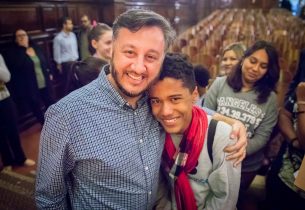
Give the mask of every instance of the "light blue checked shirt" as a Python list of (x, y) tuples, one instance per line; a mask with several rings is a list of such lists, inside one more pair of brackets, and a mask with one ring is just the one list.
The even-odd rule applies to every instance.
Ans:
[(46, 114), (46, 120), (42, 132), (40, 142), (38, 170), (36, 184), (36, 202), (39, 209), (66, 209), (68, 204), (67, 195), (73, 209), (151, 209), (155, 199), (160, 161), (164, 142), (160, 135), (160, 128), (150, 113), (146, 97), (141, 98), (138, 102), (138, 108), (133, 110), (111, 85), (107, 79), (103, 70), (97, 79), (80, 89), (73, 92), (49, 108)]

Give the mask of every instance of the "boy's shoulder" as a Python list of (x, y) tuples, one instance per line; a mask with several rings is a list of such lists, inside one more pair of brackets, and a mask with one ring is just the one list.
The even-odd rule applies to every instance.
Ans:
[[(230, 135), (232, 128), (230, 125), (222, 121), (217, 121), (213, 137), (214, 137), (212, 141), (213, 141), (212, 148), (213, 150), (217, 150), (225, 147), (228, 145), (233, 144), (237, 141), (236, 140), (230, 139)], [(211, 126), (211, 124), (212, 116), (208, 116), (208, 120), (209, 126), (207, 130), (206, 140), (208, 140), (209, 130), (209, 129)], [(211, 141), (210, 139), (209, 141)], [(211, 129), (210, 130), (211, 132)]]

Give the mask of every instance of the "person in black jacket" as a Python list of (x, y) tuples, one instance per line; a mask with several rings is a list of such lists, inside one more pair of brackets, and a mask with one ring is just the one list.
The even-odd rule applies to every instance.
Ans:
[(41, 100), (44, 104), (46, 110), (53, 102), (50, 92), (50, 84), (52, 77), (52, 75), (48, 67), (47, 61), (43, 53), (40, 48), (30, 41), (29, 37), (26, 31), (22, 29), (18, 29), (15, 33), (15, 42), (9, 52), (6, 60), (12, 76), (11, 83), (12, 95), (16, 102), (21, 102), (26, 105), (30, 109), (41, 124), (45, 123), (44, 122), (44, 116), (41, 105)]

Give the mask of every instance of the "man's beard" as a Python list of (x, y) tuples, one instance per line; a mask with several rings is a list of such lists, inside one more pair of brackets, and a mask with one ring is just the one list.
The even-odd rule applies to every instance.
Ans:
[(157, 80), (158, 76), (158, 74), (147, 86), (147, 88), (141, 91), (136, 93), (130, 92), (123, 87), (119, 82), (118, 78), (118, 74), (116, 70), (115, 66), (113, 62), (113, 58), (111, 61), (111, 67), (110, 71), (113, 78), (117, 86), (122, 93), (128, 97), (132, 98), (140, 96), (149, 89), (150, 86)]

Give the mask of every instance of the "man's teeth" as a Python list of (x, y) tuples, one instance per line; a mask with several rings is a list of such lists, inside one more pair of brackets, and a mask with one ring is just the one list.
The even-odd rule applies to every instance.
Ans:
[(141, 80), (142, 78), (141, 74), (140, 76), (138, 76), (130, 74), (128, 74), (128, 76), (135, 80)]

